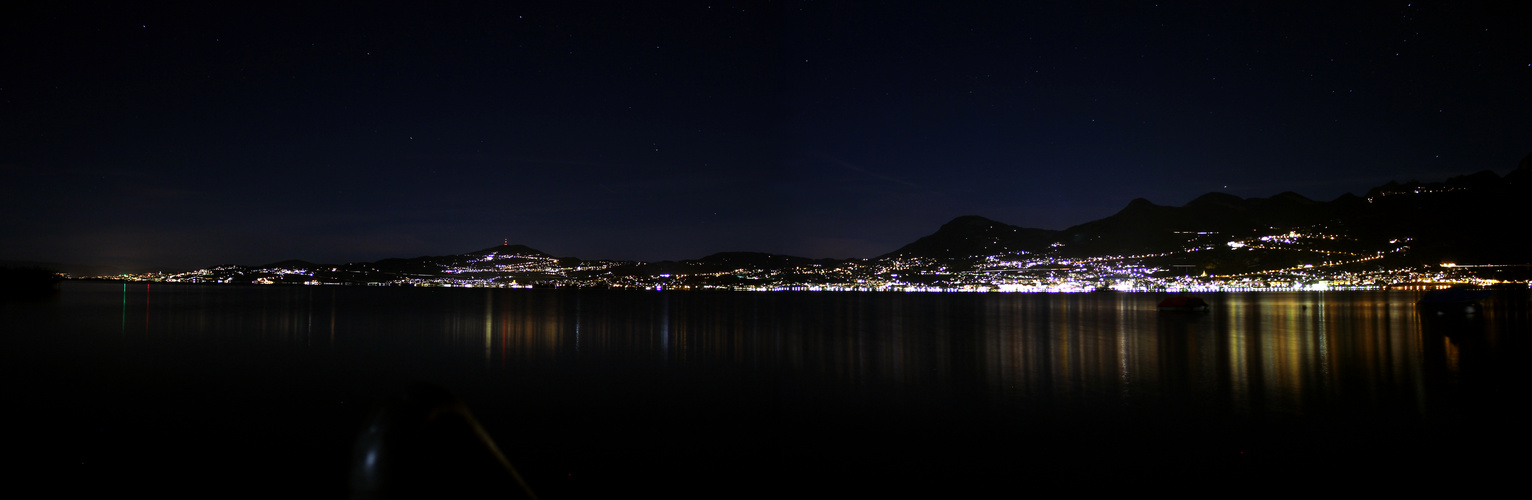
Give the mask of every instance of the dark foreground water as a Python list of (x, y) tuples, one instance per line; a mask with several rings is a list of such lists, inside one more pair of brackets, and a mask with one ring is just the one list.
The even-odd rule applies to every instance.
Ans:
[(1430, 484), (1472, 493), (1516, 480), (1527, 462), (1528, 295), (1501, 294), (1479, 316), (1421, 316), (1412, 305), (1419, 291), (1204, 294), (1214, 308), (1210, 314), (1159, 314), (1154, 294), (973, 294), (747, 293), (202, 286), (67, 282), (55, 298), (0, 303), (7, 488), (63, 494), (129, 492), (177, 496), (274, 495), (343, 498), (353, 440), (371, 408), (416, 381), (444, 384), (462, 398), (544, 498), (582, 498), (651, 493), (684, 497), (1002, 493), (1119, 492), (1169, 487), (1188, 492), (1243, 494), (1284, 488), (1409, 491)]

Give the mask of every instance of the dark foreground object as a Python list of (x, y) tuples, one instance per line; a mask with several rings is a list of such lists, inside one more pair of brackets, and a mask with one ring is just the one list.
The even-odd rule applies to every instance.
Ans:
[(1168, 298), (1160, 302), (1157, 306), (1157, 310), (1161, 312), (1210, 312), (1210, 306), (1200, 298), (1185, 296), (1177, 296)]
[(50, 269), (31, 267), (20, 268), (0, 267), (0, 301), (21, 300), (36, 300), (56, 296), (59, 290), (58, 286), (62, 279), (57, 272)]
[(1455, 286), (1450, 288), (1427, 291), (1415, 304), (1422, 313), (1440, 315), (1465, 315), (1479, 314), (1483, 312), (1483, 307), (1479, 301), (1490, 297), (1494, 292), (1487, 290), (1479, 290), (1463, 286)]
[(357, 440), (350, 476), (351, 499), (496, 497), (501, 498), (536, 498), (520, 475), (506, 459), (463, 402), (444, 388), (429, 384), (420, 384), (409, 389), (374, 412)]

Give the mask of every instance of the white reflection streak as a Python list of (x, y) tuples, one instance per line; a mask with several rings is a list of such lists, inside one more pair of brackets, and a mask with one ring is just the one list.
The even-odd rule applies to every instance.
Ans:
[(484, 357), (486, 364), (486, 369), (490, 368), (492, 360), (493, 306), (493, 290), (486, 290), (486, 299), (484, 327)]
[(669, 295), (667, 294), (662, 296), (662, 333), (662, 362), (668, 362), (669, 340), (669, 312), (668, 301)]
[[(1324, 395), (1330, 395), (1332, 389), (1329, 369), (1328, 330), (1326, 327), (1326, 320), (1325, 307), (1326, 303), (1322, 295), (1317, 308), (1317, 331), (1319, 360), (1323, 383)], [(1353, 307), (1353, 311), (1357, 308)]]
[(1117, 348), (1119, 375), (1121, 383), (1121, 404), (1127, 404), (1131, 395), (1131, 379), (1128, 367), (1127, 330), (1127, 308), (1123, 307), (1123, 300), (1120, 296), (1116, 304), (1117, 310)]

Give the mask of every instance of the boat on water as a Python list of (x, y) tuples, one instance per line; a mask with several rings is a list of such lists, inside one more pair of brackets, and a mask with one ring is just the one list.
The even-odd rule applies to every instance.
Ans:
[(1492, 295), (1492, 291), (1476, 289), (1468, 286), (1459, 285), (1448, 288), (1427, 291), (1416, 303), (1417, 308), (1422, 311), (1434, 313), (1438, 315), (1455, 314), (1473, 314), (1482, 312), (1483, 306), (1478, 302)]
[(1208, 304), (1200, 298), (1187, 296), (1176, 296), (1165, 299), (1157, 305), (1157, 310), (1161, 312), (1207, 312), (1211, 309)]

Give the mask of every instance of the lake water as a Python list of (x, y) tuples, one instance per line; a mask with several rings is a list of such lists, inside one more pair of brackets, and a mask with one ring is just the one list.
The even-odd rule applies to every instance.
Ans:
[(61, 493), (142, 491), (179, 497), (247, 493), (338, 498), (346, 496), (352, 442), (373, 406), (417, 381), (435, 382), (459, 394), (543, 498), (587, 498), (647, 492), (686, 497), (736, 497), (1033, 491), (1047, 486), (1092, 493), (1169, 486), (1195, 490), (1354, 487), (1412, 490), (1423, 483), (1446, 484), (1466, 492), (1516, 478), (1529, 440), (1521, 409), (1528, 396), (1529, 297), (1502, 293), (1475, 316), (1421, 316), (1413, 306), (1419, 291), (1203, 294), (1214, 309), (1208, 314), (1161, 314), (1154, 307), (1163, 294), (1053, 294), (753, 293), (214, 286), (66, 281), (57, 297), (0, 304), (10, 454), (26, 464), (6, 471), (13, 486), (43, 485)]

